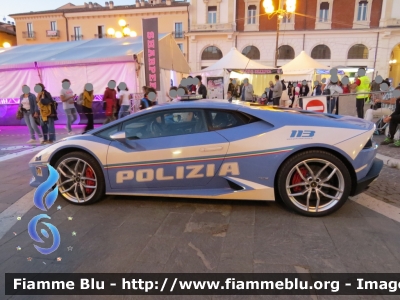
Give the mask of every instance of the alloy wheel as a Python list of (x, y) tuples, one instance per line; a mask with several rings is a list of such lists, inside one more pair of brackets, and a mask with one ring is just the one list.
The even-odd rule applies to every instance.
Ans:
[(300, 162), (291, 169), (286, 179), (286, 192), (291, 202), (300, 209), (307, 212), (323, 212), (328, 210), (335, 206), (339, 202), (343, 195), (345, 188), (345, 181), (343, 175), (337, 166), (327, 160), (321, 159), (308, 159)]
[(57, 171), (59, 172), (60, 176), (58, 183), (59, 191), (64, 197), (72, 202), (81, 203), (87, 202), (94, 196), (97, 189), (97, 177), (91, 165), (85, 161), (79, 158), (71, 157), (61, 161), (57, 167)]

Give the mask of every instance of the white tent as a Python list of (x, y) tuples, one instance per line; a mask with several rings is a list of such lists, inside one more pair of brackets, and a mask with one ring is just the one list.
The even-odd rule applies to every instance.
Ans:
[[(8, 49), (0, 50), (0, 99), (19, 99), (22, 85), (27, 84), (33, 90), (36, 83), (42, 82), (53, 96), (58, 96), (61, 89), (61, 81), (65, 78), (70, 79), (72, 84), (71, 88), (78, 94), (82, 91), (86, 83), (93, 83), (95, 95), (102, 95), (109, 80), (114, 79), (117, 83), (125, 81), (131, 93), (141, 92), (140, 86), (144, 85), (143, 46), (142, 37), (114, 39), (109, 38), (47, 44), (16, 46)], [(171, 79), (178, 81), (191, 71), (183, 54), (170, 34), (159, 34), (160, 90), (160, 95), (164, 95), (169, 90)], [(138, 66), (133, 59), (134, 54), (138, 56), (139, 64), (142, 64), (138, 79), (136, 73)], [(159, 101), (163, 102), (164, 97), (160, 97)]]
[(308, 55), (302, 50), (301, 53), (288, 63), (281, 67), (285, 81), (295, 81), (308, 80), (312, 80), (317, 70), (329, 70), (329, 68), (315, 60)]
[(248, 58), (237, 50), (234, 46), (230, 51), (214, 64), (202, 70), (203, 72), (217, 71), (226, 69), (233, 70), (256, 70), (277, 69), (275, 68), (266, 66), (259, 63)]
[(255, 88), (255, 92), (261, 95), (264, 91), (265, 87), (268, 87), (264, 81), (271, 80), (270, 76), (265, 77), (265, 74), (274, 74), (279, 72), (279, 70), (273, 67), (266, 66), (248, 58), (233, 47), (230, 51), (214, 64), (198, 72), (193, 73), (193, 75), (201, 74), (204, 80), (209, 77), (224, 77), (224, 91), (227, 91), (229, 83), (229, 78), (240, 78), (238, 79), (248, 78)]

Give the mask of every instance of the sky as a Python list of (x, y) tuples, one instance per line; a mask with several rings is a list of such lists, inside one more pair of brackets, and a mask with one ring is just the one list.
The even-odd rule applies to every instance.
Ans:
[[(2, 21), (4, 16), (12, 14), (34, 11), (52, 10), (62, 6), (70, 2), (76, 5), (83, 5), (85, 1), (87, 3), (91, 2), (95, 3), (96, 2), (104, 7), (105, 3), (110, 1), (108, 0), (46, 0), (0, 0), (0, 21)], [(114, 5), (133, 5), (137, 2), (134, 0), (114, 0)]]

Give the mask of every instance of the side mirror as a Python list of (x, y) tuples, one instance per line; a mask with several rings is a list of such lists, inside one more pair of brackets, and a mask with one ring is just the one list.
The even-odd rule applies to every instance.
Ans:
[(127, 142), (126, 133), (122, 131), (120, 131), (110, 136), (110, 138), (121, 143), (122, 144), (131, 149), (135, 149), (136, 148), (128, 143)]
[(116, 141), (118, 141), (122, 143), (124, 143), (126, 139), (126, 133), (122, 131), (121, 131), (119, 132), (118, 132), (110, 136), (110, 138)]

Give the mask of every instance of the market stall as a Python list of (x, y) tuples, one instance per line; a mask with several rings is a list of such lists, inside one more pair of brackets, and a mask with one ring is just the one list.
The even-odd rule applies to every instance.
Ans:
[[(82, 91), (86, 83), (93, 83), (95, 98), (94, 108), (95, 112), (95, 122), (101, 122), (104, 117), (101, 104), (102, 96), (109, 80), (114, 80), (118, 83), (125, 82), (129, 89), (130, 93), (140, 93), (144, 83), (143, 50), (142, 37), (128, 38), (115, 38), (97, 39), (58, 43), (18, 46), (0, 50), (0, 125), (18, 125), (24, 122), (15, 119), (15, 114), (21, 93), (22, 85), (28, 85), (33, 93), (36, 83), (43, 83), (56, 100), (59, 96), (63, 79), (67, 78), (71, 80), (71, 87), (78, 96)], [(165, 99), (164, 95), (169, 89), (172, 80), (178, 82), (191, 71), (184, 56), (174, 40), (171, 34), (159, 34), (160, 62), (160, 90), (158, 99), (161, 104)], [(60, 114), (58, 124), (63, 124), (67, 120), (62, 112), (62, 105), (59, 105)], [(133, 59), (135, 54), (138, 59)]]
[(212, 99), (216, 98), (220, 99), (225, 97), (226, 92), (228, 88), (230, 78), (236, 79), (238, 83), (243, 81), (246, 77), (253, 86), (256, 95), (262, 95), (267, 86), (269, 81), (274, 81), (274, 75), (281, 72), (281, 70), (276, 68), (266, 66), (248, 58), (242, 54), (235, 48), (233, 47), (230, 51), (214, 64), (200, 71), (191, 73), (192, 76), (201, 75), (203, 79), (203, 83), (207, 86), (208, 92), (208, 97)]
[(300, 82), (304, 80), (311, 82), (317, 79), (318, 73), (322, 73), (329, 72), (330, 68), (320, 63), (312, 58), (303, 51), (301, 53), (288, 63), (281, 67), (283, 73), (283, 77), (286, 82), (291, 81), (296, 81)]

